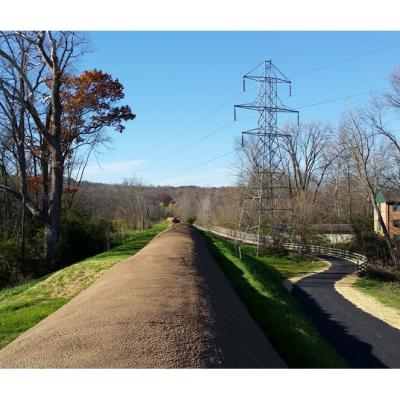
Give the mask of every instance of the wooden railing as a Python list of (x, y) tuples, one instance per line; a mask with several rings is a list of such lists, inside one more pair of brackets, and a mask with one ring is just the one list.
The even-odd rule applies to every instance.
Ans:
[[(289, 242), (283, 243), (286, 249), (304, 253), (311, 253), (317, 255), (321, 255), (332, 256), (345, 259), (357, 264), (358, 273), (364, 271), (368, 265), (368, 261), (367, 257), (361, 254), (351, 252), (344, 250), (324, 246), (312, 245), (303, 246)], [(210, 231), (222, 237), (223, 237), (235, 240), (239, 239), (241, 241), (250, 244), (257, 244), (257, 236), (255, 234), (240, 232), (238, 236), (236, 231), (232, 229), (220, 227), (214, 227), (208, 228), (197, 226), (201, 229)], [(264, 243), (268, 243), (271, 239), (263, 235), (260, 240)]]
[(357, 253), (350, 252), (345, 250), (315, 245), (311, 245), (303, 246), (291, 243), (285, 243), (284, 245), (286, 249), (308, 253), (312, 253), (322, 255), (332, 256), (340, 258), (346, 259), (358, 265), (356, 266), (361, 266), (368, 263), (367, 257), (361, 254)]

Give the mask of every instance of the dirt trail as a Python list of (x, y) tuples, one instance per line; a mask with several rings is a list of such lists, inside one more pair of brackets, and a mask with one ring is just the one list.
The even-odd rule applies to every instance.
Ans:
[(57, 368), (161, 368), (258, 367), (285, 367), (283, 362), (251, 317), (216, 264), (206, 246), (205, 240), (194, 227), (183, 224), (178, 224), (158, 236), (147, 246), (135, 255), (115, 265), (87, 289), (67, 304), (18, 338), (0, 352), (0, 367)]

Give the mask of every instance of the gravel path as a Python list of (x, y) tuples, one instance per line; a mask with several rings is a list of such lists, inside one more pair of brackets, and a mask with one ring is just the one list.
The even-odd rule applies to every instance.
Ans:
[(285, 367), (284, 363), (275, 351), (258, 326), (252, 319), (213, 259), (202, 236), (194, 227), (183, 224), (177, 224), (157, 237), (137, 254), (115, 265), (93, 284), (70, 302), (15, 340), (0, 352), (0, 367), (57, 368), (199, 368), (222, 367), (228, 368)]
[(356, 270), (356, 265), (346, 260), (330, 257), (323, 257), (332, 263), (331, 269), (303, 279), (297, 282), (292, 289), (292, 293), (322, 333), (334, 346), (338, 352), (344, 356), (352, 367), (365, 368), (383, 368), (387, 367), (400, 368), (400, 331), (356, 307), (335, 290), (334, 284)]

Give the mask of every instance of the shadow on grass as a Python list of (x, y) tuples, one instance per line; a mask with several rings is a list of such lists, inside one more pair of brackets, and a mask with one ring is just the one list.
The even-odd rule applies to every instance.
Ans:
[(232, 244), (215, 237), (215, 236), (205, 232), (209, 248), (225, 275), (229, 280), (255, 320), (260, 326), (273, 345), (290, 367), (311, 368), (332, 368), (345, 367), (346, 363), (341, 359), (330, 345), (323, 339), (295, 301), (282, 285), (282, 276), (271, 266), (246, 254), (241, 261), (235, 257)]
[(0, 349), (4, 347), (21, 334), (45, 318), (50, 314), (55, 311), (67, 302), (67, 300), (61, 299), (52, 299), (54, 300), (28, 303), (23, 304), (21, 308), (15, 305), (15, 307), (5, 308), (0, 311), (0, 319), (1, 323), (0, 336)]
[(358, 368), (386, 368), (386, 365), (382, 363), (379, 359), (372, 354), (372, 346), (350, 334), (345, 326), (339, 322), (335, 320), (333, 315), (327, 312), (305, 291), (297, 286), (293, 287), (292, 294), (301, 305), (303, 309), (311, 318), (319, 330), (332, 344), (335, 348), (349, 363), (351, 367)]
[[(346, 261), (329, 257), (324, 257), (332, 262), (332, 267), (327, 271), (300, 280), (293, 288), (292, 294), (323, 335), (333, 344), (338, 353), (342, 355), (353, 368), (386, 368), (387, 366), (384, 361), (373, 354), (373, 347), (378, 348), (383, 345), (381, 335), (386, 335), (386, 341), (393, 337), (395, 330), (362, 311), (340, 295), (335, 289), (334, 284), (341, 279), (356, 270), (356, 266)], [(391, 354), (390, 359), (395, 359), (395, 355)]]

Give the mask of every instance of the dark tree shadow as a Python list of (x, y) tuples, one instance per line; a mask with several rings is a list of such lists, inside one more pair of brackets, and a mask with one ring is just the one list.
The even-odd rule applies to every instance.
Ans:
[(351, 335), (342, 324), (334, 320), (331, 314), (322, 309), (314, 299), (302, 289), (295, 285), (292, 290), (292, 294), (306, 313), (312, 320), (321, 333), (348, 362), (351, 367), (356, 368), (388, 368), (377, 357), (372, 354), (372, 346)]
[[(344, 324), (335, 319), (334, 315), (322, 307), (308, 291), (313, 292), (313, 290), (332, 291), (331, 296), (340, 296), (335, 298), (340, 307), (354, 307), (354, 313), (361, 311), (336, 292), (334, 288), (334, 283), (347, 275), (357, 267), (349, 262), (345, 270), (332, 268), (328, 271), (301, 280), (301, 285), (294, 286), (289, 301), (294, 303), (300, 312), (303, 311), (322, 335), (348, 363), (351, 368), (388, 368), (388, 366), (373, 353), (373, 346), (350, 332)], [(290, 366), (303, 368), (308, 367), (331, 367), (326, 359), (332, 356), (328, 349), (322, 350), (327, 352), (326, 357), (322, 357), (317, 353), (312, 355), (306, 354), (310, 349), (310, 343), (303, 337), (299, 339), (300, 332), (273, 325), (285, 323), (283, 317), (276, 314), (284, 315), (295, 308), (285, 307), (279, 299), (285, 298), (282, 294), (268, 298), (262, 296), (249, 283), (239, 268), (219, 251), (208, 237), (208, 245), (214, 257), (235, 288), (236, 292), (244, 301), (251, 314), (269, 337)], [(256, 257), (248, 256), (245, 257), (248, 270), (256, 279), (271, 286), (271, 281), (275, 281), (273, 290), (286, 291), (281, 284), (282, 276), (273, 267), (263, 264)], [(296, 349), (303, 344), (307, 349)], [(291, 322), (289, 317), (287, 323)], [(270, 270), (267, 274), (266, 269)], [(304, 360), (299, 359), (303, 356)]]
[[(292, 289), (292, 294), (296, 300), (311, 319), (322, 334), (348, 362), (351, 367), (358, 368), (387, 368), (388, 366), (381, 360), (373, 354), (373, 346), (350, 333), (348, 328), (336, 319), (340, 319), (340, 314), (342, 310), (346, 310), (347, 314), (352, 316), (352, 323), (358, 324), (357, 318), (363, 319), (368, 318), (372, 318), (364, 313), (343, 297), (334, 289), (334, 283), (356, 270), (356, 265), (350, 262), (332, 257), (323, 257), (333, 263), (331, 268), (327, 271), (300, 280)], [(327, 308), (333, 311), (333, 313), (328, 312)], [(393, 329), (388, 326), (387, 330)], [(380, 320), (375, 322), (381, 324)]]

